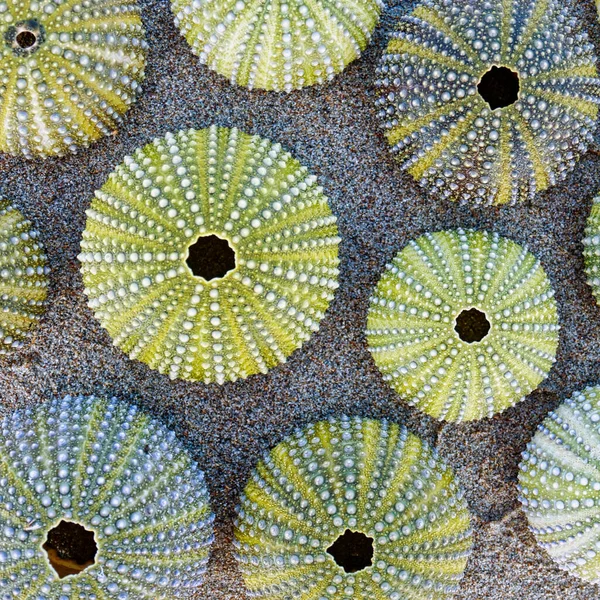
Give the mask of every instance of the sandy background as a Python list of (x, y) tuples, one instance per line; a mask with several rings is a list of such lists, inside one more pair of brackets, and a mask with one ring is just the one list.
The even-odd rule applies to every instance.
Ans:
[[(458, 473), (474, 516), (475, 546), (458, 598), (465, 600), (598, 599), (600, 588), (582, 583), (559, 570), (536, 544), (519, 509), (515, 485), (520, 452), (548, 411), (559, 405), (560, 399), (587, 384), (600, 383), (600, 312), (584, 279), (581, 241), (592, 197), (600, 187), (599, 147), (592, 148), (565, 182), (519, 207), (473, 209), (429, 200), (394, 163), (375, 119), (373, 82), (375, 65), (400, 9), (401, 0), (392, 0), (366, 54), (331, 84), (286, 95), (242, 90), (201, 66), (175, 28), (167, 0), (141, 0), (150, 51), (144, 93), (117, 134), (70, 158), (32, 162), (0, 155), (0, 193), (11, 199), (36, 225), (46, 246), (52, 271), (49, 310), (28, 350), (0, 360), (0, 413), (70, 393), (111, 394), (139, 404), (186, 439), (206, 473), (217, 518), (216, 538), (206, 582), (193, 598), (206, 600), (244, 599), (246, 595), (231, 552), (232, 522), (236, 500), (259, 456), (299, 425), (342, 413), (397, 420), (435, 444)], [(341, 286), (319, 333), (285, 364), (264, 375), (221, 387), (171, 381), (117, 350), (86, 305), (76, 257), (87, 208), (94, 192), (128, 152), (169, 131), (190, 127), (202, 128), (214, 123), (240, 129), (279, 141), (318, 176), (338, 218), (341, 235)], [(468, 425), (442, 425), (409, 407), (384, 384), (369, 355), (363, 335), (370, 291), (387, 261), (411, 239), (426, 231), (460, 226), (492, 228), (518, 242), (525, 243), (541, 259), (555, 287), (562, 327), (558, 359), (548, 379), (525, 401), (497, 417)], [(600, 28), (592, 0), (581, 0), (575, 10), (585, 20), (600, 54)]]

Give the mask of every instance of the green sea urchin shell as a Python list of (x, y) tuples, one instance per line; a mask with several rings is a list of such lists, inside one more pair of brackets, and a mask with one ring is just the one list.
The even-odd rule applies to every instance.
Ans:
[(559, 330), (556, 304), (550, 283), (539, 261), (525, 248), (496, 233), (459, 230), (426, 234), (411, 242), (397, 255), (382, 276), (371, 299), (367, 328), (367, 341), (375, 362), (391, 386), (411, 404), (436, 418), (451, 421), (473, 420), (494, 415), (519, 402), (545, 378), (555, 359)]
[(532, 530), (539, 543), (562, 568), (581, 578), (594, 583), (600, 582), (600, 533), (598, 527), (600, 516), (600, 388), (595, 386), (576, 393), (562, 404), (545, 419), (524, 452), (519, 474), (519, 486), (520, 498)]
[[(19, 411), (2, 421), (0, 443), (0, 597), (27, 600), (87, 599), (92, 600), (158, 598), (180, 597), (189, 588), (199, 585), (205, 571), (212, 534), (212, 518), (203, 474), (172, 433), (131, 406), (112, 400), (67, 396), (64, 400), (48, 402), (32, 410)], [(59, 579), (43, 547), (48, 534), (61, 520), (78, 524), (94, 534), (97, 550), (94, 564), (77, 574)]]
[[(405, 428), (388, 422), (344, 417), (318, 423), (296, 432), (273, 449), (258, 465), (245, 489), (238, 512), (235, 534), (238, 561), (251, 596), (279, 600), (294, 598), (298, 600), (381, 600), (417, 598), (442, 600), (456, 591), (472, 547), (469, 514), (453, 473), (429, 446)], [(333, 546), (349, 533), (371, 539), (369, 555), (361, 567), (346, 556), (341, 559)], [(356, 559), (357, 545), (352, 544), (349, 551)]]
[(0, 151), (29, 157), (63, 155), (114, 131), (128, 107), (134, 101), (144, 74), (146, 45), (139, 10), (134, 0), (91, 0), (83, 2), (76, 0), (0, 0)]
[(587, 225), (585, 231), (585, 237), (583, 241), (584, 249), (585, 270), (588, 277), (587, 282), (591, 287), (597, 302), (600, 303), (600, 196), (596, 196), (593, 200), (591, 211), (587, 221)]
[(7, 200), (0, 197), (0, 354), (5, 354), (21, 348), (44, 313), (48, 282), (47, 277), (49, 270), (46, 264), (46, 256), (42, 245), (39, 241), (37, 231), (31, 229), (31, 223), (15, 208)]
[(329, 80), (339, 73), (364, 50), (377, 23), (383, 5), (381, 0), (270, 0), (171, 0), (177, 26), (203, 64), (225, 76), (234, 84), (252, 88), (289, 91)]
[[(80, 257), (88, 302), (117, 345), (130, 355), (173, 377), (221, 383), (265, 371), (284, 360), (316, 331), (337, 287), (338, 243), (336, 220), (315, 177), (278, 144), (231, 129), (213, 127), (202, 131), (189, 130), (157, 140), (125, 159), (98, 193), (89, 210)], [(210, 238), (225, 249), (220, 276), (195, 274), (189, 262), (195, 257), (202, 274), (222, 248), (199, 249), (198, 244)]]
[(381, 96), (378, 104), (388, 140), (405, 168), (423, 186), (436, 196), (476, 204), (514, 203), (527, 199), (564, 178), (591, 141), (600, 99), (600, 81), (597, 77), (593, 48), (570, 12), (569, 4), (558, 0), (493, 0), (473, 3), (469, 0), (425, 0), (412, 14), (401, 19), (378, 69)]

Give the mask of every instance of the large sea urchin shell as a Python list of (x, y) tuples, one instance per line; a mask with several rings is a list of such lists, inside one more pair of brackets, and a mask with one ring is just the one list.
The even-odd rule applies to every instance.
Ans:
[(22, 347), (44, 313), (47, 294), (47, 275), (49, 270), (46, 264), (46, 256), (42, 245), (39, 241), (37, 231), (31, 229), (31, 223), (5, 199), (0, 198), (0, 280), (1, 284), (0, 299), (0, 354), (5, 354)]
[(585, 231), (585, 237), (583, 241), (584, 249), (585, 270), (588, 277), (587, 281), (591, 288), (597, 302), (600, 303), (600, 195), (593, 198), (593, 202), (590, 214), (587, 221), (587, 225)]
[(469, 0), (425, 0), (412, 14), (401, 19), (378, 68), (381, 97), (378, 102), (388, 141), (406, 169), (433, 194), (462, 202), (490, 204), (514, 203), (532, 197), (564, 177), (587, 147), (597, 117), (600, 88), (592, 46), (571, 14), (568, 4), (559, 0), (493, 0), (473, 3)]
[(17, 2), (0, 0), (0, 151), (32, 157), (62, 155), (114, 131), (128, 107), (134, 101), (144, 74), (146, 44), (138, 7), (134, 0), (94, 0), (83, 2), (76, 0), (25, 0)]
[[(0, 443), (0, 596), (26, 600), (74, 598), (105, 600), (180, 597), (189, 588), (199, 585), (205, 571), (212, 534), (212, 518), (203, 474), (172, 433), (131, 406), (112, 400), (67, 396), (64, 400), (48, 402), (32, 410), (19, 411), (2, 421)], [(78, 524), (94, 534), (97, 551), (94, 564), (76, 574), (59, 579), (43, 547), (49, 533), (61, 521)]]
[(554, 361), (558, 342), (558, 319), (554, 292), (540, 263), (527, 249), (494, 233), (457, 230), (428, 233), (409, 243), (394, 259), (382, 276), (372, 296), (368, 319), (367, 340), (375, 362), (393, 388), (410, 403), (434, 417), (451, 421), (476, 420), (500, 412), (520, 401), (545, 378)]
[[(402, 427), (387, 422), (344, 417), (318, 423), (298, 431), (274, 448), (258, 465), (245, 489), (238, 512), (235, 535), (239, 564), (251, 596), (280, 600), (291, 598), (299, 600), (373, 600), (415, 598), (443, 600), (455, 592), (462, 577), (472, 546), (469, 514), (452, 472), (428, 445)], [(335, 548), (349, 536), (354, 536), (346, 556), (340, 555)]]
[[(173, 377), (219, 383), (266, 371), (286, 358), (316, 331), (337, 287), (338, 243), (336, 221), (314, 176), (278, 144), (229, 129), (213, 127), (202, 131), (190, 130), (159, 139), (125, 159), (98, 193), (89, 210), (80, 257), (88, 302), (117, 345), (133, 357)], [(189, 266), (195, 259), (198, 271)]]
[(289, 91), (329, 80), (339, 73), (364, 50), (377, 23), (383, 5), (381, 0), (288, 0), (284, 3), (277, 0), (172, 0), (172, 7), (177, 25), (188, 42), (204, 64), (228, 78), (232, 83), (251, 88)]
[(519, 474), (519, 484), (520, 498), (532, 530), (539, 543), (562, 568), (588, 581), (596, 583), (600, 582), (600, 494), (600, 387), (595, 386), (576, 393), (562, 404), (545, 419), (524, 452)]

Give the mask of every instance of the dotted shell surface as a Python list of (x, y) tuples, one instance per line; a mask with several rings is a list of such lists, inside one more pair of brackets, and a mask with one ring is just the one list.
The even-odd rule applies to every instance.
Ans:
[[(577, 20), (571, 16), (570, 4), (556, 0), (495, 0), (473, 3), (468, 0), (424, 1), (408, 16), (401, 18), (378, 68), (379, 114), (390, 145), (404, 168), (433, 195), (471, 204), (502, 204), (530, 200), (534, 195), (561, 180), (586, 150), (596, 124), (600, 91), (593, 48)], [(480, 81), (494, 66), (507, 68), (518, 76), (519, 89), (517, 102), (494, 110), (477, 90)]]
[[(231, 129), (213, 127), (202, 131), (189, 130), (157, 140), (125, 159), (97, 194), (91, 205), (81, 247), (80, 261), (89, 304), (116, 344), (129, 355), (172, 377), (220, 383), (263, 372), (282, 362), (317, 330), (337, 286), (339, 238), (335, 218), (315, 177), (278, 144)], [(220, 278), (208, 280), (195, 275), (186, 263), (190, 247), (199, 237), (211, 235), (227, 241), (235, 253), (235, 267)]]
[(360, 55), (367, 45), (378, 21), (383, 4), (381, 0), (289, 0), (285, 2), (272, 0), (172, 0), (172, 8), (177, 26), (203, 64), (225, 76), (234, 84), (246, 87), (277, 91), (290, 91), (330, 80)]
[[(366, 334), (370, 351), (385, 380), (407, 401), (435, 418), (450, 421), (468, 421), (491, 416), (519, 402), (546, 377), (555, 359), (559, 331), (557, 309), (553, 290), (540, 262), (525, 248), (494, 233), (456, 230), (425, 234), (407, 245), (386, 268), (371, 297)], [(470, 343), (461, 338), (456, 328), (458, 316), (473, 309), (483, 312), (490, 326), (488, 332), (481, 340)]]
[(115, 131), (128, 107), (134, 102), (144, 75), (146, 44), (138, 6), (133, 0), (91, 0), (84, 2), (73, 0), (26, 0), (18, 2), (0, 0), (0, 151), (30, 157), (62, 156)]
[[(78, 397), (65, 397), (13, 415), (2, 421), (0, 443), (0, 596), (23, 600), (54, 600), (75, 598), (89, 600), (128, 600), (182, 597), (188, 589), (199, 585), (205, 572), (212, 535), (212, 518), (203, 474), (171, 433), (132, 406), (113, 400)], [(76, 575), (59, 579), (42, 547), (48, 531), (62, 520), (78, 523), (94, 534), (98, 549), (94, 564)]]
[[(238, 562), (251, 597), (273, 599), (381, 600), (415, 598), (443, 600), (457, 591), (472, 547), (469, 513), (453, 473), (428, 445), (402, 427), (387, 422), (345, 417), (317, 423), (295, 433), (275, 447), (258, 465), (244, 491), (238, 511), (235, 533)], [(372, 565), (356, 572), (346, 572), (327, 550), (348, 529), (373, 538)]]
[(31, 228), (31, 224), (8, 200), (0, 198), (0, 354), (6, 354), (22, 348), (45, 312), (49, 270), (45, 253), (42, 245), (38, 238), (38, 232)]
[(600, 582), (600, 534), (598, 528), (600, 516), (600, 388), (595, 386), (576, 393), (547, 416), (524, 451), (519, 473), (519, 486), (520, 498), (532, 531), (541, 547), (546, 550), (559, 567), (585, 580), (595, 583)]
[(584, 247), (584, 255), (585, 269), (587, 276), (587, 282), (591, 287), (597, 303), (600, 303), (600, 196), (595, 196), (593, 200), (591, 211), (587, 221), (583, 243)]

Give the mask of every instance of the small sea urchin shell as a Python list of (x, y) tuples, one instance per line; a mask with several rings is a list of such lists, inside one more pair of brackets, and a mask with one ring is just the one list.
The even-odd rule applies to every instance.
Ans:
[(80, 257), (88, 302), (117, 345), (130, 355), (173, 377), (219, 383), (266, 371), (286, 358), (316, 331), (337, 287), (338, 243), (336, 220), (315, 177), (278, 144), (229, 129), (213, 127), (202, 131), (189, 130), (157, 140), (125, 159), (98, 193), (89, 210)]
[(134, 0), (92, 0), (81, 3), (76, 0), (26, 0), (15, 2), (0, 1), (0, 151), (32, 157), (62, 155), (112, 132), (121, 121), (121, 116), (135, 99), (144, 73), (146, 44), (138, 7)]
[(44, 313), (48, 282), (47, 277), (49, 270), (46, 264), (46, 256), (39, 240), (37, 231), (33, 230), (29, 221), (5, 199), (0, 198), (0, 354), (5, 354), (22, 347)]
[(519, 474), (520, 498), (532, 530), (539, 543), (562, 568), (592, 583), (600, 583), (600, 532), (597, 525), (600, 521), (600, 388), (595, 386), (576, 393), (562, 404), (545, 419), (524, 452)]
[(594, 129), (600, 98), (600, 81), (597, 77), (593, 48), (570, 12), (569, 4), (558, 0), (494, 0), (474, 3), (469, 0), (425, 0), (412, 14), (401, 19), (378, 69), (381, 96), (378, 104), (388, 140), (404, 166), (421, 185), (437, 196), (477, 204), (515, 203), (532, 197), (564, 177), (587, 147)]
[(600, 303), (600, 195), (594, 197), (592, 206), (585, 231), (585, 237), (583, 241), (585, 268), (588, 278), (587, 282), (591, 287), (597, 302)]
[(199, 585), (205, 571), (212, 534), (212, 518), (203, 474), (171, 432), (130, 406), (111, 400), (67, 396), (64, 400), (48, 402), (32, 410), (20, 411), (2, 421), (0, 443), (0, 596), (26, 600), (79, 598), (91, 600), (162, 598), (180, 597), (189, 588)]
[(428, 445), (402, 427), (387, 422), (344, 417), (317, 423), (295, 433), (274, 448), (258, 465), (245, 489), (238, 512), (235, 534), (238, 561), (251, 596), (272, 599), (378, 600), (412, 598), (446, 598), (456, 591), (465, 568), (472, 546), (469, 514), (452, 472)]
[(520, 401), (545, 378), (554, 361), (558, 342), (558, 319), (554, 293), (539, 261), (525, 248), (494, 233), (457, 230), (428, 233), (409, 243), (394, 259), (382, 276), (371, 299), (367, 329), (368, 344), (375, 362), (393, 388), (410, 403), (434, 417), (451, 421), (476, 420), (500, 412)]
[(329, 80), (339, 73), (364, 50), (377, 23), (382, 6), (382, 0), (288, 0), (284, 2), (276, 0), (171, 0), (175, 21), (181, 32), (203, 63), (228, 78), (232, 83), (251, 88), (289, 91)]

